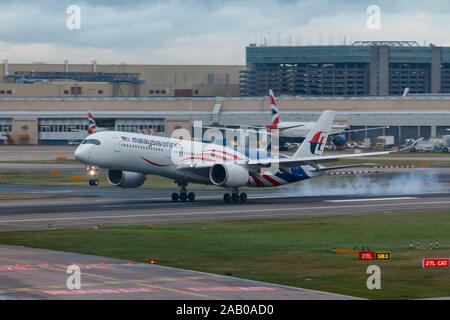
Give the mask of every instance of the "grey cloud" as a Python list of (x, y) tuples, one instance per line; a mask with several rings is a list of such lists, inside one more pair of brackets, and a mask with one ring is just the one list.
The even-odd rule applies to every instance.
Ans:
[[(403, 0), (392, 1), (384, 0), (342, 0), (338, 1), (326, 0), (183, 0), (155, 0), (151, 1), (135, 0), (124, 1), (112, 0), (80, 1), (72, 0), (32, 0), (0, 1), (0, 28), (5, 31), (0, 36), (0, 42), (15, 44), (49, 44), (54, 47), (78, 49), (84, 48), (122, 52), (124, 56), (138, 52), (142, 55), (177, 50), (174, 54), (180, 54), (180, 44), (203, 40), (208, 42), (200, 44), (202, 49), (209, 53), (223, 51), (220, 44), (223, 37), (223, 46), (240, 46), (240, 50), (244, 51), (243, 44), (248, 43), (255, 34), (271, 34), (274, 40), (279, 32), (286, 35), (290, 32), (305, 32), (304, 37), (311, 36), (311, 24), (317, 28), (314, 32), (322, 32), (325, 39), (329, 33), (347, 32), (352, 29), (359, 30), (364, 28), (367, 6), (373, 4), (381, 6), (383, 18), (392, 25), (392, 17), (401, 17), (414, 16), (420, 13), (428, 19), (431, 25), (441, 30), (442, 35), (430, 34), (429, 38), (437, 37), (442, 38), (449, 33), (447, 19), (434, 18), (450, 14), (450, 1), (430, 0), (426, 3)], [(71, 4), (78, 4), (82, 11), (82, 30), (67, 30), (66, 25), (66, 7)], [(389, 30), (378, 34), (383, 36), (395, 34)], [(410, 39), (415, 40), (415, 34), (411, 34)]]

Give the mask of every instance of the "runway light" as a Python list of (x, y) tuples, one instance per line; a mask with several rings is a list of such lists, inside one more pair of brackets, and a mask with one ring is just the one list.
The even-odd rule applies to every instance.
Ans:
[(128, 265), (131, 265), (133, 263), (130, 261), (129, 260)]
[(150, 260), (150, 264), (156, 264), (159, 262), (156, 260)]

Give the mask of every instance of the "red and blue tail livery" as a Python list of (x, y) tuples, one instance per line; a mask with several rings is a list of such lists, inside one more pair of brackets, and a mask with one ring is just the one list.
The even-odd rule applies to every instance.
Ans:
[(321, 131), (320, 131), (315, 134), (310, 142), (310, 150), (312, 154), (317, 155), (322, 155), (324, 146), (326, 143), (328, 135), (327, 132)]
[(90, 134), (94, 133), (95, 132), (97, 128), (96, 123), (91, 113), (89, 111), (88, 114), (88, 123), (89, 123), (87, 132)]

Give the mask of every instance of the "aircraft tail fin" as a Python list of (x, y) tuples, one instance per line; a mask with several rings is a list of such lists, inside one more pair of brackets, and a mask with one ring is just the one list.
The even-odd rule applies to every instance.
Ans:
[(402, 97), (407, 97), (409, 94), (410, 88), (408, 87), (407, 86), (404, 90)]
[(90, 111), (88, 111), (88, 123), (89, 123), (87, 132), (90, 134), (94, 133), (94, 132), (97, 128), (95, 120), (92, 115)]
[(329, 110), (325, 110), (322, 114), (308, 134), (303, 142), (293, 157), (294, 158), (298, 158), (316, 156), (322, 156), (331, 128), (335, 115), (335, 111)]
[(280, 122), (280, 115), (278, 107), (277, 108), (275, 97), (272, 90), (269, 90), (269, 95), (270, 103), (272, 118), (272, 123), (269, 127), (269, 131), (271, 131), (277, 129)]

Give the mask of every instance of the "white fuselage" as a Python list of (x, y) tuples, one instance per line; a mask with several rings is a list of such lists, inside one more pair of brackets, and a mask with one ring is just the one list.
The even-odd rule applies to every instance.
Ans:
[[(280, 122), (278, 126), (279, 132), (279, 137), (293, 138), (297, 138), (304, 139), (314, 126), (315, 122)], [(333, 125), (331, 128), (330, 135), (342, 132), (349, 126), (341, 125)]]

